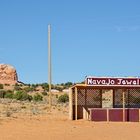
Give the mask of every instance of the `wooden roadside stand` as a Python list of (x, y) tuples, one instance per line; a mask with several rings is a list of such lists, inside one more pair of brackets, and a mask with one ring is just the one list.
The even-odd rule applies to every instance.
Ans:
[(90, 76), (85, 79), (85, 84), (77, 84), (73, 86), (70, 88), (69, 99), (69, 119), (74, 120), (83, 119), (93, 121), (104, 121), (111, 122), (109, 121), (120, 122), (139, 122), (140, 120), (140, 78), (138, 77), (94, 77)]

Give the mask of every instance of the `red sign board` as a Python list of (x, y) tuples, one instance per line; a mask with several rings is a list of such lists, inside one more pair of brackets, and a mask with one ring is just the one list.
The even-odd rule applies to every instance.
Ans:
[(119, 77), (121, 78), (107, 77), (104, 78), (100, 77), (102, 78), (98, 77), (87, 77), (86, 80), (86, 84), (89, 85), (95, 86), (93, 85), (100, 86), (140, 86), (140, 78), (127, 78)]

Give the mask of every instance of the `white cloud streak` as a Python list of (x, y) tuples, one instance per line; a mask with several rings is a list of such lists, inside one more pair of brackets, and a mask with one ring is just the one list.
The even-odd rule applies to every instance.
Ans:
[(115, 26), (115, 30), (118, 32), (128, 32), (132, 31), (132, 32), (136, 31), (140, 31), (140, 25), (136, 25), (138, 26)]

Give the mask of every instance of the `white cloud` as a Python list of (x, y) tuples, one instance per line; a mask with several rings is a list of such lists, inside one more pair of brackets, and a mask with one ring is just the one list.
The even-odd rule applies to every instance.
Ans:
[(137, 26), (115, 26), (115, 30), (118, 32), (132, 31), (139, 31), (140, 29), (140, 25), (135, 25)]

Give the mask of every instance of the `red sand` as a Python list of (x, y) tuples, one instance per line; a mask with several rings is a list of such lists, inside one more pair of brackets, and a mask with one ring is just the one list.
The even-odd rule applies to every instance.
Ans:
[(16, 118), (16, 119), (12, 118), (8, 119), (0, 120), (0, 140), (140, 140), (140, 123), (136, 123), (108, 122), (110, 123), (102, 122), (98, 122), (98, 123), (80, 120), (76, 121), (70, 121), (64, 116), (61, 117), (56, 115), (55, 117), (50, 115), (46, 116), (38, 116), (29, 118), (29, 117)]

